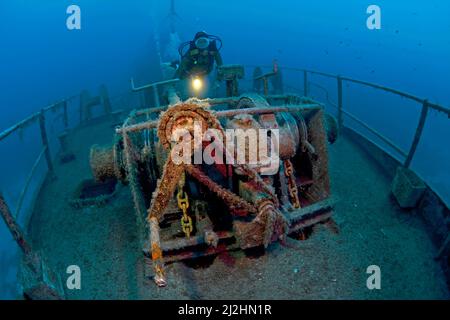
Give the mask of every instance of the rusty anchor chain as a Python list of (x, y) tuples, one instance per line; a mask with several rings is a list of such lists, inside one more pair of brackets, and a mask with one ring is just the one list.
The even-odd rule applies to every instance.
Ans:
[(184, 191), (185, 179), (185, 174), (184, 171), (180, 179), (178, 187), (177, 199), (178, 207), (182, 210), (181, 225), (182, 230), (186, 236), (186, 238), (190, 238), (191, 234), (193, 230), (192, 218), (189, 216), (187, 212), (189, 207), (189, 199), (186, 191)]
[(285, 169), (285, 175), (288, 180), (288, 189), (291, 201), (295, 209), (296, 208), (300, 208), (301, 206), (299, 198), (297, 185), (295, 179), (293, 167), (292, 163), (289, 159), (284, 161)]
[(243, 198), (223, 187), (214, 181), (209, 177), (197, 166), (192, 165), (188, 165), (185, 169), (189, 174), (215, 194), (225, 202), (230, 209), (234, 209), (239, 208), (243, 209), (251, 213), (257, 213), (258, 210), (256, 206), (243, 199)]

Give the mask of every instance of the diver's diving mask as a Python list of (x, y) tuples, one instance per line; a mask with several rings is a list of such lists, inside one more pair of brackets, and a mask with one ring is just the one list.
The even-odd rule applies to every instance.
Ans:
[(199, 37), (195, 42), (195, 46), (199, 49), (203, 50), (208, 48), (210, 43), (210, 40), (208, 38), (204, 37)]

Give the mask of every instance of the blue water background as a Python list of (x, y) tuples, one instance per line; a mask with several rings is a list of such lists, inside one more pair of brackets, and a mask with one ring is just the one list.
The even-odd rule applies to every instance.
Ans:
[[(446, 106), (450, 106), (450, 2), (442, 0), (375, 0), (371, 1), (357, 0), (276, 1), (260, 0), (224, 1), (176, 0), (176, 9), (179, 16), (175, 23), (182, 41), (189, 40), (199, 29), (218, 35), (223, 39), (222, 55), (225, 63), (237, 63), (250, 66), (271, 64), (276, 58), (280, 65), (318, 70), (382, 84), (423, 97)], [(169, 27), (169, 0), (161, 0), (71, 0), (1, 0), (0, 5), (0, 131), (56, 100), (79, 93), (85, 88), (95, 93), (100, 84), (106, 84), (112, 97), (129, 90), (129, 79), (134, 76), (140, 84), (158, 80), (161, 76), (158, 62), (156, 38), (164, 45)], [(385, 93), (351, 84), (344, 86), (344, 107), (375, 128), (407, 151), (410, 146), (420, 111), (420, 105)], [(450, 120), (442, 114), (431, 112), (412, 166), (446, 201), (450, 203)], [(35, 125), (19, 136), (15, 135), (0, 143), (0, 188), (13, 210), (29, 171), (40, 149), (39, 133)], [(0, 221), (0, 298), (14, 298), (17, 247)], [(335, 80), (312, 76), (310, 88), (311, 95), (326, 103), (330, 112), (335, 112), (332, 106), (337, 102)], [(69, 31), (66, 27), (66, 8), (72, 4), (80, 5), (82, 15), (82, 30)], [(366, 27), (367, 7), (372, 4), (380, 6), (382, 14), (382, 30), (370, 30)], [(302, 74), (285, 71), (285, 83), (290, 91), (303, 88)], [(44, 163), (30, 189), (36, 190), (45, 175)], [(380, 143), (377, 139), (346, 118), (346, 123)], [(50, 133), (57, 132), (57, 121), (49, 120)], [(330, 94), (329, 101), (325, 100), (324, 88)]]

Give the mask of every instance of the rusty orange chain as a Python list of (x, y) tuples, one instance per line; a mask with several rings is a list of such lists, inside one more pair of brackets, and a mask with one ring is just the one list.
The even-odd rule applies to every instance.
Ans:
[(189, 174), (195, 178), (201, 183), (220, 197), (231, 209), (240, 208), (244, 209), (251, 213), (257, 213), (258, 210), (256, 206), (248, 202), (241, 197), (221, 186), (204, 173), (199, 167), (191, 165), (187, 165), (185, 169)]
[(301, 207), (298, 194), (298, 190), (295, 179), (292, 162), (289, 159), (284, 161), (285, 169), (285, 176), (287, 177), (288, 181), (288, 187), (291, 200), (294, 207), (295, 208), (299, 208)]
[(182, 230), (185, 234), (187, 238), (190, 238), (190, 236), (193, 230), (192, 218), (188, 215), (187, 211), (189, 207), (189, 199), (187, 194), (184, 190), (185, 182), (185, 176), (184, 171), (182, 175), (181, 175), (178, 187), (178, 191), (177, 198), (178, 207), (182, 210), (181, 225)]

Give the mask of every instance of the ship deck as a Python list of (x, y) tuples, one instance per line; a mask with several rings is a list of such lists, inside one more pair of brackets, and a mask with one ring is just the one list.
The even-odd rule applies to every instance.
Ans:
[[(449, 299), (449, 294), (440, 264), (433, 259), (437, 251), (421, 218), (398, 208), (390, 194), (391, 179), (372, 157), (348, 136), (343, 134), (329, 149), (332, 193), (338, 200), (334, 214), (335, 224), (323, 224), (315, 226), (312, 233), (304, 240), (288, 238), (287, 244), (272, 244), (263, 256), (247, 255), (240, 251), (224, 253), (216, 257), (210, 265), (172, 264), (167, 267), (168, 287), (158, 289), (151, 279), (143, 279), (143, 256), (139, 244), (131, 193), (128, 187), (122, 187), (107, 206), (75, 209), (69, 203), (83, 179), (91, 179), (89, 164), (89, 150), (92, 144), (111, 143), (114, 123), (105, 121), (94, 126), (81, 127), (69, 133), (67, 148), (77, 156), (75, 160), (65, 164), (55, 163), (55, 179), (47, 179), (38, 196), (34, 211), (29, 222), (28, 233), (35, 247), (42, 252), (50, 266), (63, 280), (67, 279), (66, 268), (70, 265), (78, 265), (81, 269), (81, 290), (65, 290), (68, 299)], [(381, 290), (368, 290), (366, 286), (366, 268), (371, 265), (380, 265), (382, 275)]]

